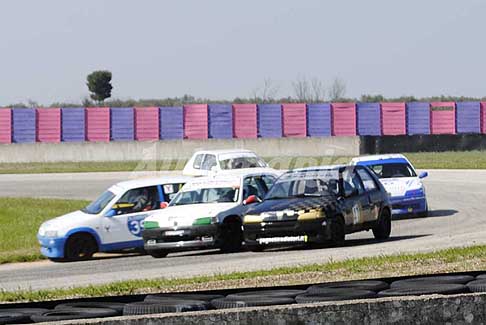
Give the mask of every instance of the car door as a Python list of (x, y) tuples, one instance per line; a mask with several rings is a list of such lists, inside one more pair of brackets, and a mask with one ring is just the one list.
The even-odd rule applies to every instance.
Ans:
[(364, 188), (368, 195), (370, 203), (370, 212), (367, 217), (366, 221), (374, 221), (378, 219), (383, 198), (382, 199), (382, 194), (375, 180), (371, 175), (367, 169), (363, 168), (358, 168), (357, 172), (361, 179), (363, 184)]
[(160, 203), (162, 199), (160, 195), (162, 191), (160, 186), (150, 186), (127, 190), (112, 207), (114, 214), (113, 216), (107, 216), (103, 217), (102, 235), (101, 235), (103, 244), (117, 244), (110, 249), (120, 249), (128, 247), (136, 241), (141, 241), (143, 226), (142, 222), (148, 215), (150, 211), (160, 208)]
[(342, 173), (342, 177), (344, 189), (343, 190), (344, 193), (345, 225), (351, 228), (357, 228), (367, 220), (370, 218), (371, 208), (370, 202), (368, 194), (365, 190), (361, 180), (356, 172), (355, 168), (346, 168)]

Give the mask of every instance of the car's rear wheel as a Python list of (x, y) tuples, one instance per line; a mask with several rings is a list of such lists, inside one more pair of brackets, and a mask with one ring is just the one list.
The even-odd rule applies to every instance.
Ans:
[(98, 249), (96, 241), (91, 235), (82, 233), (84, 234), (75, 234), (69, 237), (66, 243), (64, 255), (66, 260), (76, 261), (83, 260), (88, 260), (96, 253)]
[(390, 237), (391, 229), (391, 215), (389, 210), (385, 208), (385, 209), (382, 210), (379, 218), (378, 223), (372, 230), (375, 238), (379, 240), (381, 240), (386, 239)]
[(163, 258), (167, 256), (169, 252), (166, 250), (152, 250), (148, 251), (148, 254), (155, 258)]
[(342, 216), (338, 216), (330, 223), (331, 231), (331, 240), (334, 246), (340, 246), (344, 244), (345, 240), (345, 224), (344, 219)]
[(234, 218), (235, 219), (230, 219), (224, 222), (222, 226), (221, 233), (221, 251), (227, 253), (237, 252), (241, 250), (242, 243), (243, 239), (243, 233), (241, 227), (241, 223), (238, 219)]

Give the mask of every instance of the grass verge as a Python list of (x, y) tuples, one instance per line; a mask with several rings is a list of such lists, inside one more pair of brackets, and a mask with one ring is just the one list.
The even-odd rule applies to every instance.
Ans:
[(65, 289), (45, 290), (34, 291), (30, 290), (22, 291), (0, 291), (0, 301), (6, 302), (23, 301), (39, 301), (78, 297), (93, 297), (160, 292), (182, 291), (269, 286), (300, 284), (366, 278), (372, 278), (449, 272), (472, 271), (486, 270), (486, 245), (460, 248), (454, 248), (428, 253), (420, 253), (370, 257), (340, 261), (332, 261), (322, 264), (316, 264), (294, 267), (284, 267), (268, 270), (248, 272), (240, 272), (210, 276), (204, 276), (182, 279), (159, 279), (120, 281), (102, 285), (92, 285), (84, 287), (74, 287)]
[(37, 230), (42, 222), (71, 211), (77, 210), (86, 205), (87, 201), (51, 199), (15, 198), (0, 198), (0, 264), (15, 262), (33, 261), (43, 258), (39, 251), (39, 247), (36, 237)]

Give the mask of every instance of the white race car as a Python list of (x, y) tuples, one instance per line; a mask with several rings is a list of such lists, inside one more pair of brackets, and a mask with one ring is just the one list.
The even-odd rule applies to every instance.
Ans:
[(422, 172), (418, 174), (408, 159), (404, 156), (400, 154), (386, 154), (382, 155), (376, 155), (359, 157), (352, 159), (351, 164), (356, 165), (368, 166), (378, 177), (390, 196), (393, 210), (392, 215), (414, 214), (420, 216), (428, 216), (428, 205), (424, 186), (421, 179), (428, 176), (428, 172)]
[(44, 222), (39, 228), (37, 237), (41, 247), (41, 253), (52, 260), (77, 260), (90, 259), (95, 252), (105, 252), (144, 247), (141, 237), (143, 226), (142, 222), (151, 210), (156, 210), (166, 205), (176, 194), (179, 190), (190, 178), (181, 176), (182, 177), (165, 177), (135, 180), (118, 183), (112, 186), (86, 207), (82, 209)]
[(145, 250), (155, 258), (165, 257), (169, 252), (202, 248), (219, 248), (225, 252), (239, 251), (243, 240), (242, 231), (242, 219), (250, 205), (262, 198), (273, 184), (278, 175), (271, 169), (263, 169), (253, 168), (233, 172), (225, 175), (219, 174), (212, 176), (194, 179), (186, 184), (166, 208), (153, 213), (145, 219), (143, 235)]
[(183, 175), (194, 176), (206, 176), (212, 173), (216, 173), (222, 171), (247, 168), (268, 168), (268, 164), (254, 152), (242, 149), (232, 149), (228, 150), (207, 150), (195, 152), (186, 164), (183, 170)]

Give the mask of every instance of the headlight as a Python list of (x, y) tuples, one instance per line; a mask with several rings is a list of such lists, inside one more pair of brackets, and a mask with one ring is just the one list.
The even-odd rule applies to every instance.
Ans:
[(218, 221), (217, 217), (202, 217), (204, 218), (199, 218), (194, 221), (192, 225), (208, 225), (218, 223)]
[(46, 230), (44, 236), (49, 238), (53, 238), (58, 237), (58, 231), (56, 230)]

